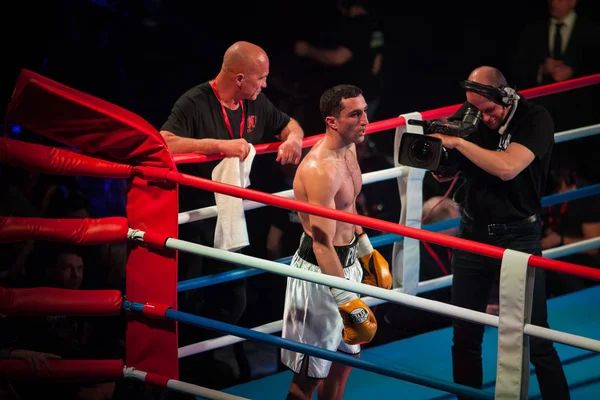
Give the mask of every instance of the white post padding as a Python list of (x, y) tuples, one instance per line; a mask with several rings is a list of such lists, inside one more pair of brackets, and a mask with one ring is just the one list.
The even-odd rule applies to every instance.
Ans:
[(529, 364), (529, 337), (524, 332), (524, 326), (530, 322), (535, 270), (528, 267), (529, 254), (508, 249), (504, 253), (501, 266), (500, 283), (497, 371), (495, 391), (495, 399), (499, 400), (510, 399), (528, 399), (530, 369)]
[[(402, 288), (403, 293), (415, 295), (418, 290), (420, 262), (420, 240), (409, 237), (404, 237), (403, 241), (396, 242), (393, 246), (392, 266), (393, 282), (393, 288)], [(397, 177), (401, 206), (401, 211), (399, 224), (421, 229), (422, 205), (423, 201), (422, 194), (423, 179), (426, 171), (422, 169), (405, 167), (409, 171)], [(396, 127), (394, 147), (394, 166), (399, 168), (399, 152), (402, 136), (407, 130), (408, 124)], [(401, 115), (407, 121), (411, 119), (422, 120), (421, 114), (417, 112)], [(411, 133), (423, 134), (422, 126), (411, 126)]]

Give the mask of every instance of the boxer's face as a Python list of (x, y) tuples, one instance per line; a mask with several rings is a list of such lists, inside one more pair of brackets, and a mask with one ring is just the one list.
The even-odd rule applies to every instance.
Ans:
[(345, 141), (349, 143), (359, 143), (364, 141), (366, 130), (368, 124), (367, 111), (367, 104), (363, 96), (359, 95), (358, 97), (342, 99), (342, 109), (339, 118), (336, 118), (338, 125), (338, 132)]

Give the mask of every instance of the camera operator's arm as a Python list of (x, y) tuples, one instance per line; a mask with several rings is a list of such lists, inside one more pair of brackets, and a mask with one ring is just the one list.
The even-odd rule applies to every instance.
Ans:
[(533, 161), (535, 156), (533, 152), (523, 145), (513, 142), (510, 144), (504, 152), (495, 151), (484, 149), (473, 143), (467, 140), (457, 137), (438, 134), (432, 134), (431, 136), (441, 139), (443, 146), (449, 149), (456, 149), (477, 166), (487, 172), (505, 181), (511, 180), (527, 167)]

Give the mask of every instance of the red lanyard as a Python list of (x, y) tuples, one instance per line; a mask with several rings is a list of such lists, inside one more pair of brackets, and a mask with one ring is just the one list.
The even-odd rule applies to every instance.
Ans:
[[(211, 86), (221, 106), (224, 121), (229, 132), (231, 138), (234, 139), (232, 131), (232, 127), (227, 114), (225, 108), (221, 102), (221, 99), (217, 89), (216, 80), (213, 79), (211, 82)], [(242, 138), (245, 124), (244, 113), (243, 101), (240, 101), (240, 105), (242, 113), (240, 125), (240, 138)]]
[[(430, 245), (426, 242), (420, 242), (423, 244), (425, 248), (437, 264), (444, 275), (449, 275), (449, 273), (441, 259), (439, 257)], [(448, 249), (447, 251), (449, 261), (451, 257), (451, 252)]]
[[(549, 206), (548, 209), (549, 213), (548, 220), (548, 224), (551, 225), (554, 223), (554, 219), (552, 213), (552, 206)], [(567, 206), (568, 202), (566, 200), (562, 205), (560, 211), (560, 216), (561, 220), (562, 218), (565, 213)]]

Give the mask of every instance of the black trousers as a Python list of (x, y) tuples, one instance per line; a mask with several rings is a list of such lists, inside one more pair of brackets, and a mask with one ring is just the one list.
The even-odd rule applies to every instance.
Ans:
[[(247, 298), (245, 278), (178, 293), (178, 310), (235, 325), (240, 319), (246, 308)], [(241, 268), (240, 266), (179, 251), (178, 258), (178, 280), (182, 281), (225, 272)], [(179, 239), (207, 246), (214, 247), (214, 235), (216, 223), (215, 219), (184, 224), (179, 227)], [(192, 343), (223, 335), (223, 333), (215, 332), (206, 332), (200, 336), (195, 328), (193, 338), (187, 338), (185, 332), (187, 328), (180, 327), (180, 345), (185, 345), (188, 340)]]
[[(455, 250), (452, 261), (453, 269), (452, 304), (460, 307), (485, 312), (489, 294), (495, 279), (500, 270), (501, 260), (465, 251)], [(541, 225), (539, 218), (533, 222), (518, 222), (506, 224), (497, 224), (490, 228), (486, 225), (480, 225), (463, 215), (459, 229), (459, 237), (541, 256)], [(477, 388), (482, 388), (482, 343), (485, 326), (457, 319), (453, 321), (453, 342), (452, 353), (454, 382)], [(541, 393), (544, 399), (570, 399), (569, 390), (561, 362), (552, 341), (530, 336), (530, 361), (534, 365)], [(545, 270), (536, 267), (531, 320), (532, 324), (548, 328), (545, 282)]]

